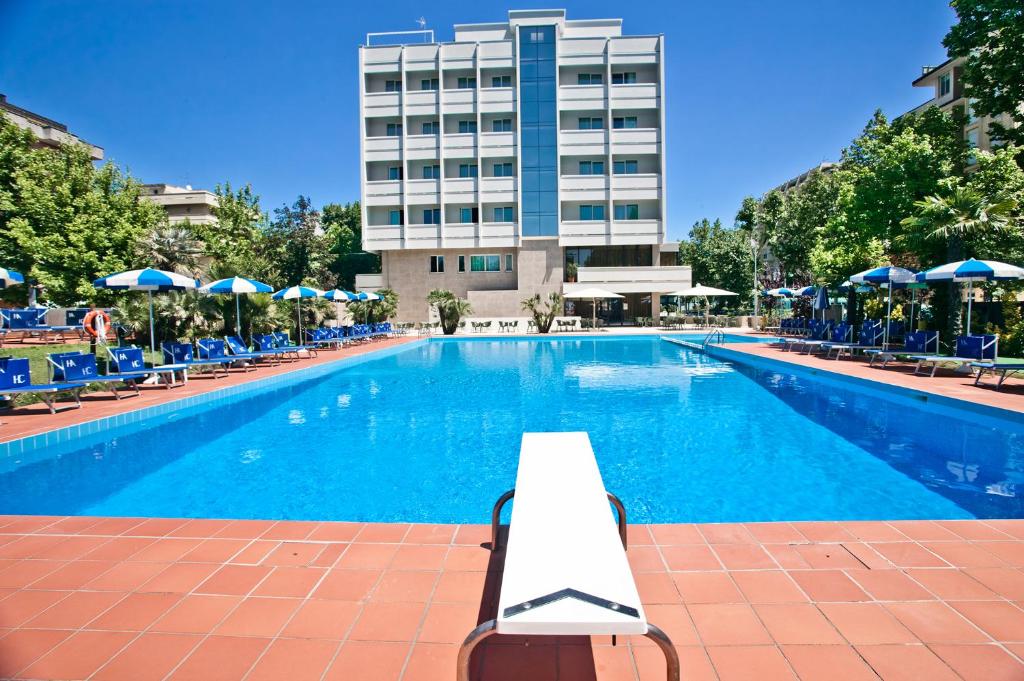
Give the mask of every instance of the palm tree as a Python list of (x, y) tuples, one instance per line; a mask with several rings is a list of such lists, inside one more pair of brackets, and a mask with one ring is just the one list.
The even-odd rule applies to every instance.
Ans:
[(1003, 231), (1013, 226), (1013, 214), (1018, 202), (1009, 198), (992, 201), (984, 194), (971, 187), (958, 184), (946, 184), (948, 192), (943, 195), (932, 195), (915, 202), (917, 213), (901, 221), (902, 226), (927, 230), (923, 238), (934, 240), (959, 239), (975, 234)]
[(470, 314), (472, 309), (468, 300), (460, 298), (449, 290), (434, 289), (427, 295), (427, 301), (437, 312), (444, 335), (453, 335), (457, 330), (459, 322), (462, 316)]
[(521, 304), (524, 310), (530, 312), (539, 333), (544, 334), (548, 333), (555, 317), (562, 311), (564, 300), (561, 294), (557, 292), (551, 292), (546, 303), (542, 303), (541, 295), (537, 292), (530, 298), (523, 300)]
[(202, 245), (194, 236), (187, 226), (163, 224), (150, 233), (142, 243), (143, 257), (147, 259), (151, 265), (160, 269), (192, 275), (197, 274), (199, 258), (202, 254)]

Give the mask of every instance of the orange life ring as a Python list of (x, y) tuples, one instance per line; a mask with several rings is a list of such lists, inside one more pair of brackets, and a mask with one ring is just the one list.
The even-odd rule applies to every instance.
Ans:
[(97, 316), (101, 316), (104, 321), (104, 329), (109, 328), (110, 321), (110, 317), (105, 311), (98, 309), (92, 310), (85, 315), (82, 322), (84, 330), (93, 337), (98, 337), (98, 333), (93, 324), (92, 323)]

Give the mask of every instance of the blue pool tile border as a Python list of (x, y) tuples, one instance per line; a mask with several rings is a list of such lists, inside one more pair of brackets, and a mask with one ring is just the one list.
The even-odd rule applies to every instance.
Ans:
[(213, 390), (202, 394), (179, 398), (158, 404), (84, 422), (5, 442), (0, 443), (0, 460), (13, 456), (23, 456), (38, 450), (66, 443), (85, 436), (196, 406), (225, 400), (233, 397), (267, 391), (286, 383), (294, 383), (308, 380), (373, 359), (377, 359), (408, 350), (424, 343), (426, 339), (417, 340), (348, 357), (343, 357), (314, 366), (298, 368), (279, 374)]
[(706, 347), (706, 354), (720, 360), (800, 376), (809, 377), (818, 381), (829, 382), (867, 392), (873, 392), (890, 399), (896, 398), (918, 408), (933, 408), (964, 417), (966, 411), (980, 418), (993, 419), (996, 423), (1010, 421), (1017, 425), (1024, 425), (1024, 413), (1009, 409), (976, 403), (971, 401), (907, 387), (894, 385), (869, 379), (792, 363), (779, 359), (750, 354), (712, 344)]

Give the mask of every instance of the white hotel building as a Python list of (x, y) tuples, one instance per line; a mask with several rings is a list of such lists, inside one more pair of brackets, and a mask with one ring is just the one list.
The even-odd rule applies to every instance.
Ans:
[[(426, 292), (436, 288), (450, 290), (472, 302), (474, 317), (522, 316), (521, 301), (531, 295), (596, 286), (622, 294), (623, 300), (601, 305), (599, 311), (611, 324), (659, 314), (659, 295), (690, 285), (690, 268), (676, 266), (677, 244), (666, 242), (665, 181), (664, 36), (623, 36), (621, 19), (567, 20), (563, 9), (510, 11), (507, 22), (454, 26), (454, 42), (367, 45), (360, 48), (361, 165), (364, 249), (382, 254), (382, 275), (359, 275), (360, 288), (392, 287), (400, 296), (399, 320), (416, 321), (427, 319)], [(590, 315), (590, 302), (569, 302), (567, 313)], [(567, 263), (577, 264), (576, 282), (568, 281)]]

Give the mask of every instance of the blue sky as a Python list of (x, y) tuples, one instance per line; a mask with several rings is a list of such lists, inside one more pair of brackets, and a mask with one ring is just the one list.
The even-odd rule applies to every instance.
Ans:
[(731, 224), (742, 196), (758, 195), (823, 160), (834, 159), (878, 107), (895, 116), (927, 100), (927, 92), (910, 86), (924, 64), (938, 64), (946, 58), (941, 40), (955, 16), (941, 0), (786, 0), (619, 2), (416, 3), (400, 0), (388, 2), (178, 1), (107, 0), (101, 1), (0, 0), (0, 90), (11, 102), (63, 122), (142, 180), (212, 188), (217, 182), (251, 183), (268, 210), (305, 193), (318, 205), (359, 199), (357, 47), (368, 31), (410, 30), (422, 14), (441, 40), (451, 40), (452, 24), (503, 20), (509, 8), (565, 6), (570, 18), (622, 17), (627, 34), (666, 34), (669, 237), (684, 238), (693, 222), (704, 216)]

